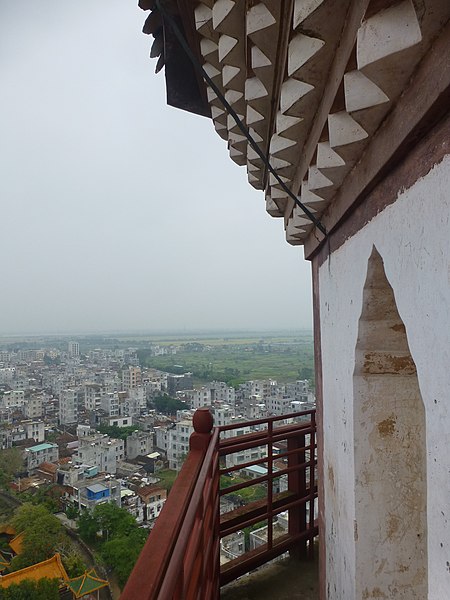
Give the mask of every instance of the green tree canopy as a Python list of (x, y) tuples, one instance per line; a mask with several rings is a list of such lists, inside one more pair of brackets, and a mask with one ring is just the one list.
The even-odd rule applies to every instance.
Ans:
[(160, 413), (168, 415), (175, 415), (178, 410), (182, 410), (187, 408), (186, 404), (176, 398), (173, 398), (165, 394), (165, 395), (154, 397), (153, 403), (157, 411)]
[(102, 548), (101, 554), (106, 563), (112, 567), (117, 576), (121, 587), (125, 584), (130, 574), (145, 543), (147, 535), (147, 531), (137, 528), (124, 535), (120, 535), (105, 543)]
[(18, 584), (12, 584), (7, 588), (0, 588), (0, 600), (59, 600), (58, 580), (45, 578), (38, 581), (29, 580), (25, 580)]
[(24, 464), (23, 458), (20, 449), (16, 447), (14, 447), (0, 451), (0, 485), (4, 485), (13, 479), (16, 473), (20, 472), (23, 468)]
[(25, 503), (16, 510), (11, 523), (17, 532), (23, 532), (24, 536), (22, 552), (11, 561), (11, 570), (17, 570), (47, 559), (53, 556), (58, 547), (64, 544), (66, 535), (59, 520), (47, 510), (44, 506)]
[[(124, 585), (136, 561), (148, 535), (146, 530), (139, 528), (136, 519), (125, 510), (112, 503), (97, 505), (92, 512), (84, 510), (78, 521), (78, 529), (80, 537), (91, 544), (95, 543), (100, 555), (107, 565), (111, 567), (117, 575), (120, 585)], [(101, 536), (97, 535), (101, 531)]]

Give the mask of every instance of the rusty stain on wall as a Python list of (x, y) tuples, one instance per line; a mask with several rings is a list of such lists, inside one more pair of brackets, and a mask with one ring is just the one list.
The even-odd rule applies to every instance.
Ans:
[(416, 368), (411, 355), (396, 355), (391, 353), (376, 351), (378, 352), (369, 352), (364, 355), (364, 359), (363, 372), (367, 374), (390, 374), (409, 375), (416, 374)]
[(385, 437), (392, 436), (395, 431), (396, 419), (394, 415), (378, 423), (378, 432), (381, 437)]

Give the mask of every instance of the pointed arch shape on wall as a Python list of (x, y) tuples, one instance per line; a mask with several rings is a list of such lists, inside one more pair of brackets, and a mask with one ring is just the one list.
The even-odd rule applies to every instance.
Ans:
[(406, 329), (398, 311), (394, 293), (385, 273), (383, 259), (374, 246), (368, 261), (367, 275), (363, 291), (363, 306), (358, 326), (353, 383), (354, 395), (355, 522), (356, 598), (395, 598), (399, 600), (426, 600), (428, 591), (426, 439), (425, 409), (420, 391), (415, 364), (409, 347)]

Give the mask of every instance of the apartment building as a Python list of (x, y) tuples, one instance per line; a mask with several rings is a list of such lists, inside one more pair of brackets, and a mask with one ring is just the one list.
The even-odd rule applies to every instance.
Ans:
[(73, 389), (63, 389), (60, 395), (59, 404), (59, 423), (63, 425), (66, 424), (73, 424), (78, 422), (78, 395), (77, 390)]

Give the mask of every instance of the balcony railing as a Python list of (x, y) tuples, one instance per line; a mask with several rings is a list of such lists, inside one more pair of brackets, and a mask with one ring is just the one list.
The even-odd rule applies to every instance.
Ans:
[[(221, 586), (287, 552), (300, 558), (313, 556), (313, 540), (318, 531), (315, 519), (317, 491), (316, 476), (316, 433), (315, 410), (251, 421), (213, 429), (212, 417), (207, 409), (198, 409), (193, 417), (194, 431), (190, 439), (190, 451), (122, 594), (121, 600), (216, 600)], [(244, 540), (241, 547), (225, 548), (232, 535)], [(243, 547), (255, 530), (253, 534), (254, 547), (250, 549)], [(277, 524), (281, 516), (285, 528)]]

